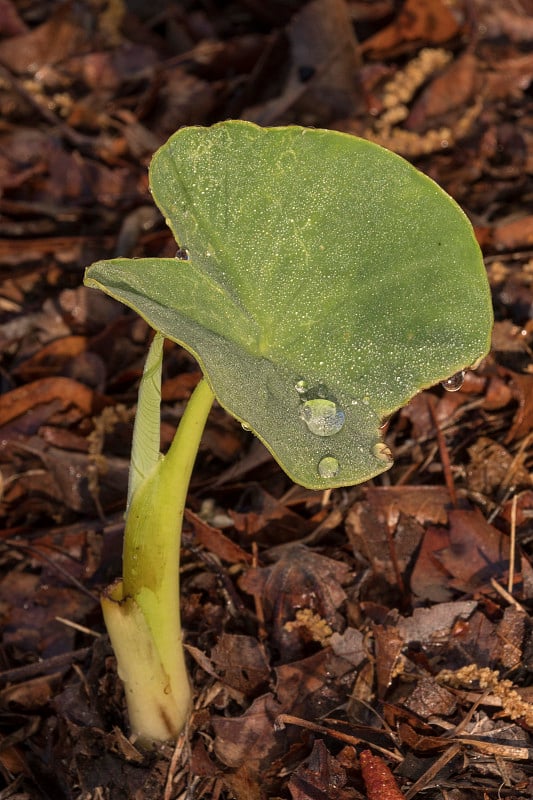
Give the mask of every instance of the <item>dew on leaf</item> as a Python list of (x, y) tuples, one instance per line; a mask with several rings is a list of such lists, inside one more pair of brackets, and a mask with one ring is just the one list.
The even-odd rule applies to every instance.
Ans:
[(175, 258), (179, 260), (186, 261), (188, 261), (190, 256), (189, 253), (188, 249), (185, 247), (181, 247), (176, 251), (175, 256)]
[(340, 468), (338, 460), (332, 456), (326, 456), (321, 459), (318, 465), (318, 471), (319, 475), (323, 478), (328, 479), (335, 477), (338, 473)]
[(302, 379), (299, 379), (295, 384), (295, 389), (298, 394), (303, 395), (307, 392), (308, 388), (308, 384), (306, 380)]
[(318, 436), (326, 437), (338, 433), (343, 427), (345, 420), (345, 415), (341, 408), (333, 401), (321, 398), (307, 400), (302, 406), (300, 412), (300, 416), (307, 425), (310, 432)]
[(243, 430), (249, 432), (251, 431), (251, 427), (247, 424), (243, 422), (241, 422), (241, 426)]
[(455, 392), (459, 390), (462, 386), (464, 382), (465, 375), (465, 371), (461, 370), (450, 377), (444, 381), (441, 382), (442, 387), (449, 392)]

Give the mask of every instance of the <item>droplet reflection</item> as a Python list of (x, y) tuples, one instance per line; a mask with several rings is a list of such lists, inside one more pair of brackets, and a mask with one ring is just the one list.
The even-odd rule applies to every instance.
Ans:
[(450, 377), (444, 381), (441, 382), (442, 387), (449, 392), (455, 392), (461, 389), (464, 382), (465, 375), (465, 371), (461, 370)]
[(308, 400), (302, 405), (299, 416), (303, 419), (311, 433), (318, 436), (327, 437), (338, 433), (344, 425), (345, 421), (345, 415), (341, 408), (333, 401), (320, 398)]
[(373, 453), (375, 457), (382, 461), (389, 463), (393, 461), (392, 453), (389, 447), (383, 442), (378, 442), (373, 449)]
[(339, 463), (337, 459), (331, 456), (327, 456), (322, 458), (318, 465), (318, 472), (321, 477), (327, 479), (334, 478), (338, 474), (340, 467)]

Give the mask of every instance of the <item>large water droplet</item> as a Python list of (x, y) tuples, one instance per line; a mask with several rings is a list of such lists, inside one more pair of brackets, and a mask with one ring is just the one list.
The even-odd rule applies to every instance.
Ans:
[(373, 448), (373, 452), (374, 456), (380, 460), (388, 463), (392, 463), (393, 459), (392, 453), (389, 447), (383, 442), (378, 442)]
[(342, 428), (345, 422), (345, 415), (341, 408), (333, 401), (320, 398), (305, 401), (300, 410), (300, 415), (307, 425), (310, 431), (315, 435), (325, 437), (333, 435), (339, 432)]
[(455, 392), (459, 390), (462, 386), (464, 382), (465, 375), (465, 371), (461, 370), (450, 377), (441, 383), (441, 384), (445, 390), (451, 392)]
[(299, 379), (295, 384), (295, 389), (298, 394), (303, 395), (306, 393), (309, 387), (307, 381), (303, 379)]
[(323, 478), (328, 479), (335, 477), (338, 473), (340, 468), (339, 463), (337, 459), (331, 456), (326, 456), (319, 461), (318, 467), (318, 471), (319, 475)]

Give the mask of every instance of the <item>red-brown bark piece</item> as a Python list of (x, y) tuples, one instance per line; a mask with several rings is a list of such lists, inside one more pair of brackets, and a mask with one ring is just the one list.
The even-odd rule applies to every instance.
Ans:
[(509, 371), (511, 379), (511, 386), (518, 401), (519, 406), (514, 418), (513, 423), (505, 439), (506, 443), (513, 442), (530, 433), (533, 429), (533, 374), (522, 374)]
[(56, 400), (60, 401), (64, 409), (73, 404), (84, 414), (93, 414), (99, 412), (105, 403), (104, 398), (98, 396), (89, 388), (77, 381), (64, 377), (52, 377), (41, 379), (17, 388), (5, 394), (0, 397), (0, 427), (24, 414), (34, 406)]
[(374, 625), (375, 650), (378, 691), (378, 697), (383, 698), (393, 679), (393, 676), (405, 642), (404, 638), (400, 635), (396, 626), (392, 625)]
[(529, 248), (533, 246), (533, 215), (527, 215), (518, 219), (502, 223), (496, 227), (493, 233), (493, 243), (497, 250), (515, 250), (523, 248)]
[(54, 340), (43, 346), (32, 356), (21, 363), (13, 372), (18, 378), (26, 383), (42, 378), (57, 376), (68, 364), (72, 360), (86, 351), (88, 343), (87, 336), (66, 336)]
[(391, 771), (382, 758), (373, 754), (368, 750), (362, 752), (360, 756), (361, 769), (364, 782), (366, 787), (368, 800), (404, 800), (404, 796), (400, 790), (396, 781)]
[(388, 520), (397, 520), (400, 513), (413, 517), (420, 523), (446, 524), (448, 518), (447, 507), (450, 503), (449, 493), (444, 486), (425, 486), (421, 485), (411, 486), (406, 485), (400, 486), (382, 486), (370, 485), (368, 489), (368, 497), (369, 505), (373, 507)]
[(365, 41), (362, 46), (363, 52), (381, 57), (400, 52), (408, 46), (418, 41), (424, 41), (435, 45), (445, 43), (458, 34), (461, 29), (457, 19), (449, 8), (439, 0), (406, 0), (393, 22)]
[(450, 511), (450, 529), (430, 527), (426, 532), (411, 578), (411, 587), (414, 593), (421, 597), (435, 601), (444, 601), (451, 598), (453, 589), (465, 592), (473, 592), (489, 582), (491, 578), (501, 577), (508, 569), (509, 547), (508, 537), (487, 522), (479, 510), (467, 510), (455, 509)]
[(11, 0), (0, 0), (0, 35), (4, 38), (21, 35), (25, 34), (28, 30), (26, 25), (18, 14), (14, 4)]
[(77, 20), (73, 8), (68, 4), (60, 6), (50, 18), (29, 32), (14, 36), (0, 43), (0, 60), (14, 72), (23, 73), (30, 68), (33, 72), (45, 65), (50, 66), (80, 52), (82, 48), (88, 47), (90, 40), (88, 31), (84, 31), (81, 17)]
[(472, 591), (493, 577), (499, 578), (507, 569), (509, 556), (509, 539), (486, 520), (478, 509), (470, 511), (455, 509), (450, 512), (450, 546), (438, 555), (439, 560), (446, 570), (454, 576), (453, 585), (463, 591)]
[(185, 509), (185, 519), (193, 526), (195, 540), (209, 551), (215, 554), (222, 560), (232, 564), (236, 563), (251, 564), (253, 557), (219, 529), (210, 525), (198, 516), (188, 509)]
[(478, 68), (477, 60), (472, 54), (468, 52), (451, 62), (443, 74), (434, 78), (415, 103), (407, 121), (407, 128), (414, 130), (424, 128), (431, 124), (431, 118), (439, 117), (457, 109), (461, 109), (471, 101), (477, 90), (481, 79), (477, 72)]
[(301, 537), (310, 532), (311, 526), (298, 514), (293, 511), (264, 489), (257, 487), (250, 497), (252, 508), (245, 512), (230, 511), (237, 531), (247, 539), (259, 543), (266, 541), (271, 545), (288, 542)]

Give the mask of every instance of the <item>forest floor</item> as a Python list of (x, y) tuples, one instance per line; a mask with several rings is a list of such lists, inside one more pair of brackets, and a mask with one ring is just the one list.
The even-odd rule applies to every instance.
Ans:
[[(183, 0), (91, 0), (61, 3), (50, 0), (0, 0), (0, 800), (219, 800), (325, 799), (524, 800), (533, 796), (533, 482), (533, 47), (533, 0), (293, 0)], [(267, 126), (294, 123), (339, 129), (372, 139), (398, 152), (439, 183), (463, 207), (474, 225), (490, 278), (496, 319), (491, 353), (455, 394), (437, 387), (418, 395), (391, 419), (385, 438), (396, 458), (392, 470), (362, 486), (322, 493), (292, 485), (259, 442), (215, 405), (203, 440), (188, 502), (182, 570), (182, 614), (195, 702), (189, 729), (179, 742), (147, 753), (129, 736), (122, 689), (103, 623), (98, 593), (120, 573), (121, 536), (136, 393), (151, 332), (138, 316), (82, 283), (84, 268), (99, 257), (175, 255), (176, 245), (150, 198), (146, 172), (152, 153), (179, 127), (241, 117)], [(200, 371), (186, 351), (169, 344), (163, 369), (163, 446), (167, 446)]]

